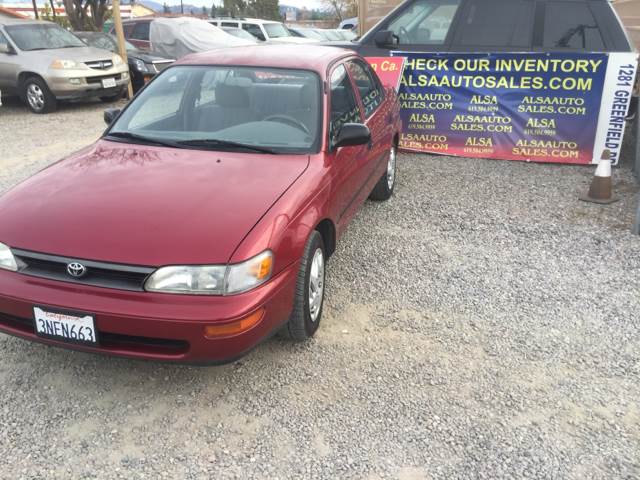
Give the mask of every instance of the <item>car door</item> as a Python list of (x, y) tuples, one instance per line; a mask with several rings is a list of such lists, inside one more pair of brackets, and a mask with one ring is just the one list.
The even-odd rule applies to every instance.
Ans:
[(388, 157), (393, 136), (388, 109), (384, 109), (385, 92), (379, 80), (368, 64), (357, 58), (346, 62), (356, 93), (359, 104), (364, 116), (364, 122), (371, 132), (371, 142), (363, 153), (362, 164), (358, 171), (358, 198), (353, 202), (358, 205), (365, 201), (384, 170), (383, 164)]
[(461, 9), (460, 20), (452, 35), (450, 51), (469, 52), (497, 52), (504, 51), (515, 52), (530, 51), (532, 47), (536, 6), (536, 0), (468, 0)]
[(328, 98), (329, 102), (328, 110), (329, 160), (331, 166), (333, 190), (333, 209), (338, 222), (338, 229), (341, 230), (346, 224), (356, 211), (355, 204), (359, 191), (361, 175), (359, 172), (364, 168), (368, 159), (368, 145), (363, 145), (334, 148), (340, 129), (346, 123), (362, 123), (364, 119), (352, 82), (344, 63), (338, 63), (329, 74), (329, 81), (330, 85)]
[(2, 31), (0, 31), (0, 44), (6, 45), (9, 53), (4, 53), (0, 52), (0, 89), (7, 93), (10, 91), (14, 92), (17, 87), (17, 80), (19, 71), (18, 56), (17, 51), (9, 41)]
[[(390, 51), (443, 52), (448, 51), (451, 40), (452, 27), (458, 20), (460, 8), (464, 0), (414, 0), (407, 2), (399, 8), (395, 10), (378, 25), (368, 33), (364, 35), (358, 52), (366, 57), (390, 56)], [(377, 41), (376, 34), (383, 31), (391, 31), (395, 40), (392, 44), (382, 44)]]

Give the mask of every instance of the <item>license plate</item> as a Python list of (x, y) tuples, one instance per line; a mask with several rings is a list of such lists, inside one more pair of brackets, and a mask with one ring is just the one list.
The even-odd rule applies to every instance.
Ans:
[(72, 343), (76, 343), (92, 345), (97, 345), (97, 340), (94, 317), (91, 315), (77, 315), (50, 311), (38, 307), (34, 307), (34, 317), (37, 335), (44, 337)]
[(116, 82), (115, 78), (105, 78), (107, 79), (102, 79), (102, 84), (103, 88), (111, 88), (116, 87)]

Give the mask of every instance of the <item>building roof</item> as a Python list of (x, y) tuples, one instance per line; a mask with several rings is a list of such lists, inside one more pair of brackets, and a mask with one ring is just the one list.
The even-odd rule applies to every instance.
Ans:
[(259, 44), (254, 46), (242, 46), (219, 49), (190, 55), (177, 63), (182, 64), (203, 65), (201, 64), (248, 66), (298, 69), (311, 70), (320, 73), (323, 77), (329, 66), (338, 59), (355, 55), (353, 51), (335, 47), (306, 44), (302, 45), (294, 44)]
[[(28, 19), (28, 17), (21, 14), (13, 10), (0, 6), (0, 15), (4, 17), (9, 17), (17, 19)], [(5, 20), (9, 20), (7, 19), (3, 19), (3, 21)]]

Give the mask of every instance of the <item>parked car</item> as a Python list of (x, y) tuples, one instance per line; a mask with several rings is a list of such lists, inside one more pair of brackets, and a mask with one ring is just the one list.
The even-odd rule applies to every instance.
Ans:
[(221, 28), (201, 19), (190, 17), (179, 17), (175, 18), (157, 18), (150, 24), (150, 39), (153, 51), (159, 53), (179, 59), (187, 55), (216, 49), (242, 46), (255, 45), (257, 42), (255, 38), (247, 39), (237, 37), (226, 32)]
[(396, 176), (396, 153), (401, 127), (399, 102), (393, 89), (385, 89), (366, 61), (355, 53), (330, 47), (308, 46), (303, 57), (296, 45), (256, 45), (195, 54), (165, 69), (121, 111), (111, 108), (104, 113), (109, 127), (96, 143), (47, 168), (0, 197), (0, 331), (47, 344), (129, 357), (188, 362), (225, 362), (239, 357), (280, 329), (297, 341), (314, 336), (321, 321), (325, 290), (325, 264), (352, 218), (366, 199), (385, 200), (393, 195)]
[(240, 28), (230, 27), (222, 27), (222, 30), (229, 34), (234, 36), (240, 38), (251, 41), (257, 44), (258, 39), (246, 31)]
[[(176, 60), (159, 54), (153, 54), (138, 49), (130, 43), (126, 41), (127, 58), (133, 91), (136, 92), (140, 89), (158, 73)], [(75, 32), (75, 35), (88, 45), (97, 48), (108, 50), (115, 53), (119, 52), (116, 38), (112, 35), (99, 32)]]
[[(123, 20), (122, 22), (125, 39), (135, 46), (136, 48), (147, 51), (151, 49), (150, 34), (150, 28), (151, 22), (157, 17), (141, 17)], [(115, 35), (115, 26), (112, 26), (108, 33)]]
[(356, 42), (343, 43), (345, 47), (354, 49), (364, 56), (387, 56), (391, 50), (426, 52), (492, 52), (507, 51), (628, 52), (634, 49), (608, 0), (541, 0), (537, 1), (521, 0), (408, 0), (401, 4)]
[(279, 43), (316, 43), (314, 40), (295, 36), (283, 23), (274, 21), (248, 18), (223, 17), (210, 19), (209, 22), (214, 25), (222, 28), (227, 27), (236, 28), (240, 28), (248, 32), (260, 41), (267, 41)]
[(316, 30), (318, 29), (304, 27), (288, 27), (289, 31), (296, 37), (307, 38), (319, 41), (324, 41), (328, 39)]
[(357, 29), (358, 25), (358, 17), (353, 17), (344, 20), (341, 22), (338, 28), (341, 29), (348, 30), (352, 30)]
[(121, 96), (129, 81), (128, 67), (119, 55), (100, 49), (89, 47), (73, 34), (50, 22), (9, 19), (0, 19), (0, 89), (3, 93), (18, 95), (34, 113), (47, 113), (56, 109), (59, 100), (74, 100), (92, 97), (98, 97), (106, 101), (111, 101)]

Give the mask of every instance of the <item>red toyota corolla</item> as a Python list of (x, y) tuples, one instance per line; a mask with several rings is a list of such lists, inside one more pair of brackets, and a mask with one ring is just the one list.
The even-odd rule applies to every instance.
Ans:
[(47, 168), (0, 198), (0, 331), (49, 344), (128, 357), (199, 363), (216, 363), (234, 360), (280, 329), (294, 339), (303, 340), (315, 334), (321, 318), (325, 288), (325, 264), (350, 219), (366, 199), (387, 200), (393, 192), (400, 125), (398, 99), (393, 89), (385, 89), (367, 63), (355, 53), (330, 47), (269, 45), (228, 49), (191, 56), (161, 73), (121, 112), (109, 109), (104, 116), (110, 126), (98, 142)]

